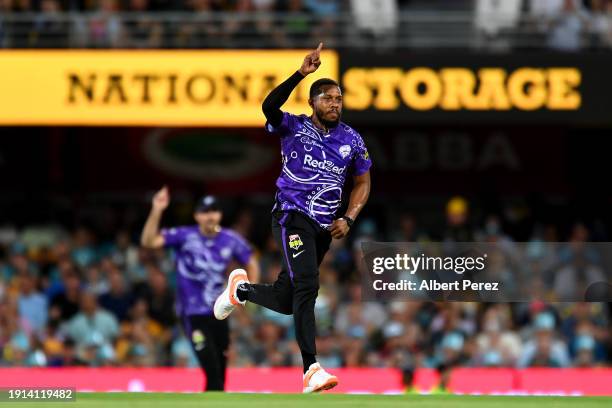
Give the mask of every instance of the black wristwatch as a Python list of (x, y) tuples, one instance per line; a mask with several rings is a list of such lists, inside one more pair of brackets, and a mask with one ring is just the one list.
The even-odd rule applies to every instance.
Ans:
[(345, 216), (340, 217), (340, 219), (344, 219), (347, 223), (348, 227), (351, 228), (354, 222), (354, 220), (348, 216), (344, 215)]

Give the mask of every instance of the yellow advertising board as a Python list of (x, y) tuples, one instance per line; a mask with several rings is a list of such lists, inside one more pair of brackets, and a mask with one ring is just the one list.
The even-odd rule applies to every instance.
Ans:
[[(19, 50), (0, 52), (0, 125), (147, 126), (179, 126), (244, 127), (263, 126), (265, 119), (261, 111), (261, 102), (270, 91), (299, 68), (307, 51), (231, 50), (180, 51), (159, 50), (117, 51), (113, 50), (91, 51), (74, 51)], [(302, 81), (283, 109), (293, 113), (308, 113), (308, 88), (313, 81), (322, 77), (339, 78), (338, 55), (333, 51), (324, 51), (321, 56), (322, 64), (318, 71)]]

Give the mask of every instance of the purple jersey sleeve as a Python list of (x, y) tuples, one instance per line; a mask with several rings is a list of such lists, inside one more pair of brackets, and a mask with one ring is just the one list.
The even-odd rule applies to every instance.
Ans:
[(268, 122), (266, 122), (265, 127), (267, 132), (279, 135), (280, 137), (284, 137), (288, 135), (293, 131), (296, 118), (295, 116), (287, 112), (283, 112), (283, 118), (281, 124), (275, 127)]
[(246, 265), (249, 261), (253, 251), (252, 251), (251, 247), (242, 237), (235, 233), (234, 237), (233, 258), (242, 265)]
[(365, 174), (369, 170), (372, 165), (372, 162), (370, 158), (369, 153), (361, 137), (360, 136), (353, 162), (353, 175), (358, 176)]
[(174, 227), (162, 229), (160, 233), (164, 238), (164, 246), (178, 246), (183, 243), (188, 232), (189, 227)]

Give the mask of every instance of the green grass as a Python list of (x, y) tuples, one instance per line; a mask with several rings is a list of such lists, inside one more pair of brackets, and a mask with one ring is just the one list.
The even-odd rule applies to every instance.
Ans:
[(76, 408), (96, 408), (100, 407), (121, 408), (141, 407), (146, 408), (206, 408), (210, 407), (231, 408), (281, 408), (369, 407), (376, 408), (395, 407), (418, 408), (487, 408), (491, 407), (510, 408), (557, 408), (595, 408), (612, 407), (612, 397), (535, 397), (484, 396), (426, 395), (356, 395), (322, 394), (303, 395), (299, 394), (229, 394), (217, 393), (194, 394), (144, 393), (78, 393), (76, 402), (36, 402), (0, 403), (0, 408), (12, 406), (18, 408), (41, 408), (45, 406)]

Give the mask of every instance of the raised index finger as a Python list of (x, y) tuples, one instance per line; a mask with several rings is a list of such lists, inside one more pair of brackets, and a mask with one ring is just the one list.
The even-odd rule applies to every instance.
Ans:
[(313, 51), (313, 55), (318, 58), (322, 49), (324, 43), (320, 42), (316, 50)]

